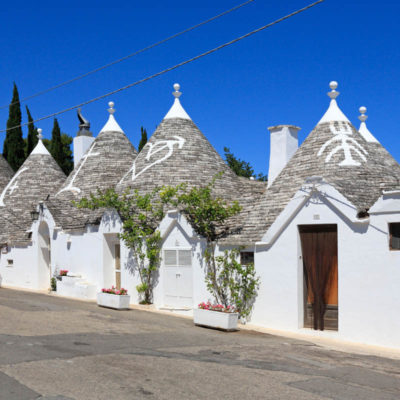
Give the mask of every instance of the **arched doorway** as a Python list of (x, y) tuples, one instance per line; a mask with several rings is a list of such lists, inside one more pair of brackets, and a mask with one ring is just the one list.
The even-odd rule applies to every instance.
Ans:
[(48, 225), (45, 221), (41, 221), (39, 226), (38, 233), (38, 249), (39, 253), (38, 268), (38, 289), (47, 289), (50, 287), (51, 271), (51, 248), (50, 233)]

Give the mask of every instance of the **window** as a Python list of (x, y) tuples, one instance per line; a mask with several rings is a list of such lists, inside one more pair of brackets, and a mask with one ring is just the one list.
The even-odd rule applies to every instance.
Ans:
[(390, 223), (389, 225), (389, 229), (390, 239), (389, 246), (390, 250), (400, 250), (400, 223)]
[(241, 252), (240, 255), (240, 264), (243, 265), (254, 264), (254, 252)]
[(191, 266), (192, 263), (191, 250), (164, 250), (164, 260), (165, 266)]
[(7, 262), (7, 267), (13, 267), (13, 259), (8, 259)]

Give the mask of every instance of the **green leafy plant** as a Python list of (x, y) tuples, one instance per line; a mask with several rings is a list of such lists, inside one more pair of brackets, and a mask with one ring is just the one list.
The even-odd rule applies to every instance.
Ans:
[(153, 290), (161, 260), (160, 253), (161, 238), (160, 233), (157, 229), (159, 224), (165, 215), (165, 211), (172, 204), (177, 203), (173, 200), (180, 186), (174, 187), (164, 186), (166, 187), (157, 188), (146, 194), (140, 194), (136, 189), (132, 192), (126, 191), (121, 194), (112, 189), (104, 191), (98, 191), (97, 194), (91, 194), (89, 198), (84, 198), (74, 204), (79, 208), (86, 208), (92, 210), (102, 208), (117, 210), (122, 222), (122, 232), (118, 235), (124, 242), (127, 247), (132, 250), (132, 255), (135, 261), (135, 266), (139, 275), (141, 283), (136, 287), (142, 304), (148, 304), (152, 303), (153, 297)]
[[(230, 250), (225, 250), (222, 255), (215, 256), (216, 272), (216, 277), (206, 274), (206, 281), (208, 289), (213, 293), (215, 298), (219, 298), (222, 304), (226, 306), (232, 305), (242, 318), (247, 319), (250, 315), (251, 311), (256, 294), (259, 287), (259, 277), (256, 277), (256, 272), (253, 263), (243, 265), (238, 261), (240, 256), (240, 249), (235, 248)], [(217, 285), (214, 284), (215, 280)]]
[(185, 185), (177, 198), (179, 208), (186, 217), (196, 232), (206, 240), (206, 248), (204, 252), (204, 258), (207, 268), (205, 280), (209, 291), (213, 295), (215, 302), (227, 308), (233, 306), (239, 313), (242, 318), (249, 317), (260, 279), (255, 277), (254, 264), (242, 265), (237, 261), (240, 255), (240, 249), (225, 250), (224, 255), (215, 255), (219, 240), (230, 234), (229, 219), (240, 212), (241, 208), (237, 201), (229, 203), (224, 199), (213, 195), (213, 189), (217, 180), (221, 178), (222, 173), (216, 175), (208, 185), (201, 187), (193, 187), (189, 191)]
[(57, 284), (56, 279), (57, 278), (53, 277), (52, 276), (50, 284), (51, 290), (52, 291), (56, 291), (57, 289)]

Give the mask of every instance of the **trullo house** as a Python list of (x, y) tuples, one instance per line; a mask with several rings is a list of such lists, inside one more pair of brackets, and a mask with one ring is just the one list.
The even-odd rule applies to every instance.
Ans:
[(92, 211), (77, 209), (72, 203), (99, 190), (103, 190), (114, 187), (128, 171), (136, 157), (137, 152), (126, 136), (114, 117), (114, 102), (109, 102), (109, 119), (96, 138), (92, 137), (89, 124), (78, 111), (80, 129), (74, 141), (74, 169), (56, 192), (46, 200), (40, 218), (48, 227), (52, 235), (51, 257), (50, 266), (53, 274), (63, 270), (68, 270), (73, 277), (66, 282), (58, 282), (58, 293), (67, 296), (86, 298), (94, 298), (108, 271), (103, 269), (103, 259), (107, 257), (107, 251), (115, 251), (116, 240), (113, 235), (109, 235), (103, 230), (112, 229), (112, 224), (107, 225), (108, 229), (100, 224), (103, 211)]
[(39, 141), (29, 156), (3, 189), (0, 195), (0, 218), (1, 222), (0, 237), (1, 250), (0, 263), (0, 280), (5, 284), (12, 286), (36, 289), (47, 289), (51, 278), (50, 261), (51, 242), (50, 231), (44, 222), (38, 221), (36, 229), (32, 230), (32, 213), (40, 202), (39, 208), (43, 208), (43, 202), (48, 196), (56, 191), (65, 180), (65, 175), (45, 147), (42, 141), (41, 129), (38, 129), (39, 135)]

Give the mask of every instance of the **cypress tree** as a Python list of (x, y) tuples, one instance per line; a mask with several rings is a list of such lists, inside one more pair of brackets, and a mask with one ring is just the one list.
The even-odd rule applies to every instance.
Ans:
[(68, 176), (73, 169), (74, 166), (72, 153), (71, 149), (71, 145), (73, 141), (73, 138), (67, 134), (66, 133), (62, 133), (61, 135), (61, 139), (63, 148), (63, 161), (61, 166), (60, 164), (60, 166), (64, 173)]
[(52, 136), (50, 146), (50, 152), (53, 157), (60, 167), (62, 167), (63, 161), (63, 147), (61, 137), (61, 132), (59, 124), (56, 118), (55, 117), (52, 132)]
[(3, 147), (3, 155), (10, 165), (15, 171), (21, 166), (25, 159), (24, 143), (22, 131), (22, 127), (16, 127), (21, 124), (22, 120), (18, 90), (14, 81), (13, 94), (9, 109), (9, 117), (7, 123), (7, 132)]
[(73, 169), (73, 161), (72, 152), (70, 147), (73, 140), (68, 134), (62, 133), (57, 119), (55, 117), (52, 132), (52, 137), (50, 141), (44, 139), (43, 142), (57, 163), (67, 176)]
[(27, 158), (36, 145), (38, 141), (37, 137), (38, 133), (36, 128), (33, 123), (33, 119), (29, 109), (26, 105), (26, 109), (28, 121), (28, 130), (27, 141), (26, 156)]
[(147, 135), (147, 131), (142, 126), (141, 129), (141, 139), (138, 148), (139, 153), (143, 148), (144, 147), (148, 140)]

